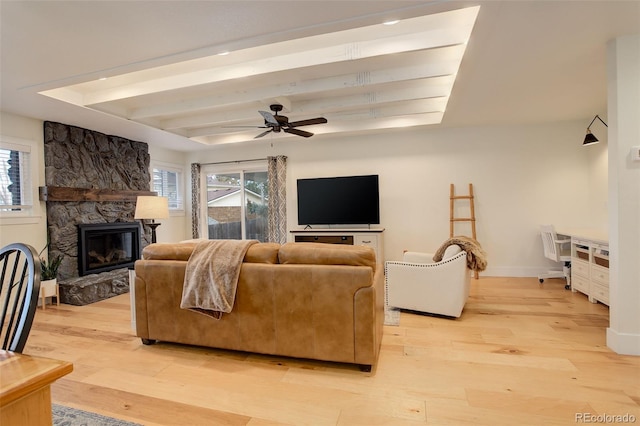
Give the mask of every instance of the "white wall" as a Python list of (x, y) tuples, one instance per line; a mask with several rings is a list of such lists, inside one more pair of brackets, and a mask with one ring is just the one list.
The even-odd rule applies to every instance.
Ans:
[[(600, 129), (594, 132), (600, 141), (598, 144), (586, 146), (582, 148), (588, 155), (589, 202), (589, 210), (595, 227), (603, 230), (608, 228), (609, 213), (608, 210), (608, 151), (607, 128), (602, 124)], [(606, 117), (602, 118), (608, 122)]]
[(611, 258), (610, 269), (610, 325), (607, 331), (607, 345), (618, 353), (640, 355), (640, 265), (638, 261), (640, 257), (640, 162), (632, 160), (631, 151), (634, 146), (640, 145), (640, 76), (640, 35), (619, 37), (608, 45), (608, 77), (609, 139), (609, 194), (611, 218), (609, 229), (609, 238)]
[[(412, 129), (346, 137), (328, 137), (319, 135), (309, 139), (276, 137), (240, 147), (220, 146), (188, 156), (188, 161), (201, 163), (259, 158), (280, 154), (288, 156), (288, 221), (290, 230), (298, 228), (296, 206), (296, 178), (345, 175), (380, 174), (381, 226), (385, 228), (385, 260), (401, 259), (402, 250), (433, 251), (449, 236), (449, 184), (454, 183), (459, 194), (466, 193), (469, 183), (473, 183), (476, 197), (477, 237), (489, 255), (489, 267), (485, 275), (508, 276), (535, 276), (550, 265), (543, 255), (538, 229), (540, 223), (552, 223), (559, 227), (601, 227), (606, 208), (595, 215), (591, 206), (606, 200), (606, 186), (590, 185), (590, 171), (599, 169), (599, 157), (581, 145), (589, 118), (578, 122), (502, 127)], [(593, 194), (598, 189), (605, 194)]]
[(18, 139), (22, 142), (31, 146), (31, 151), (32, 166), (37, 177), (33, 190), (34, 209), (33, 214), (30, 218), (10, 219), (0, 217), (0, 247), (16, 242), (30, 244), (38, 251), (42, 250), (47, 243), (46, 234), (46, 220), (45, 203), (38, 201), (38, 186), (44, 186), (44, 159), (43, 136), (43, 122), (38, 120), (15, 115), (0, 111), (0, 135)]
[[(162, 224), (156, 229), (157, 242), (161, 243), (166, 242), (177, 242), (189, 238), (190, 232), (187, 232), (187, 226), (190, 230), (190, 218), (188, 221), (186, 212), (191, 210), (186, 210), (179, 212), (171, 212), (169, 219), (160, 219), (156, 221)], [(187, 188), (190, 184), (189, 178), (190, 174), (189, 166), (185, 166), (186, 156), (184, 153), (157, 147), (150, 144), (149, 150), (152, 166), (154, 161), (157, 161), (177, 167), (184, 167), (184, 171), (183, 176), (184, 180), (183, 184), (184, 186), (183, 191), (186, 195)], [(190, 196), (185, 196), (185, 204), (190, 202)]]

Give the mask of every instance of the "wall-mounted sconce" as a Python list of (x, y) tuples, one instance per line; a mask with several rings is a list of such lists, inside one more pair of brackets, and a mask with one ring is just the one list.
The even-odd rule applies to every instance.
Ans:
[(583, 143), (583, 146), (594, 144), (599, 142), (599, 140), (592, 133), (590, 129), (591, 126), (597, 118), (599, 120), (607, 127), (609, 126), (597, 115), (596, 115), (587, 128), (587, 132)]

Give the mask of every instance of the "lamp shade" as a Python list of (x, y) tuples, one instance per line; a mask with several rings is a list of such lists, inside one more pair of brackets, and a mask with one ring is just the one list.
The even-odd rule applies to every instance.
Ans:
[(587, 132), (582, 146), (592, 145), (593, 144), (598, 143), (599, 141), (592, 133), (590, 129), (590, 128), (596, 120), (597, 119), (603, 124), (607, 127), (609, 126), (598, 116), (600, 115), (596, 115), (591, 122), (587, 128)]
[(168, 201), (168, 197), (150, 196), (138, 196), (137, 199), (134, 219), (161, 219), (169, 217)]
[(587, 130), (587, 133), (584, 140), (583, 145), (588, 145), (598, 143), (599, 141), (591, 132), (590, 130)]

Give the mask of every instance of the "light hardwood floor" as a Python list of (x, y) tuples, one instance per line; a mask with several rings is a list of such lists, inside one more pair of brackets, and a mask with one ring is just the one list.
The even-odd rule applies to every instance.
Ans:
[(399, 326), (385, 326), (379, 362), (371, 373), (363, 373), (355, 366), (257, 355), (169, 344), (143, 346), (130, 327), (129, 294), (81, 307), (62, 305), (39, 309), (24, 353), (66, 360), (74, 363), (74, 372), (52, 385), (53, 402), (147, 425), (413, 425), (569, 425), (591, 416), (633, 416), (640, 424), (640, 357), (617, 355), (605, 346), (605, 333), (608, 322), (608, 307), (589, 303), (586, 296), (565, 290), (561, 280), (547, 280), (542, 286), (533, 278), (482, 278), (472, 281), (472, 293), (461, 318), (452, 320), (402, 312)]

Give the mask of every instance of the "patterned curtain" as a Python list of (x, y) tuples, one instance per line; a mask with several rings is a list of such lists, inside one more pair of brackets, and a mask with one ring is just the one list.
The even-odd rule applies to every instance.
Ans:
[(201, 233), (200, 230), (200, 216), (201, 206), (200, 181), (201, 165), (198, 163), (191, 163), (191, 179), (192, 211), (192, 238), (200, 238)]
[(287, 242), (286, 225), (286, 156), (267, 157), (268, 167), (269, 201), (268, 216), (268, 241), (283, 244)]

